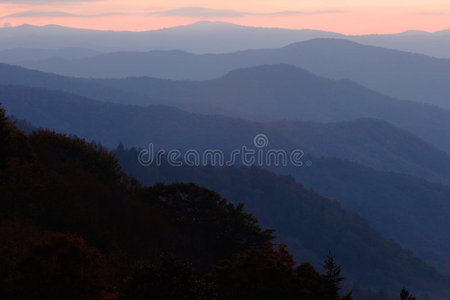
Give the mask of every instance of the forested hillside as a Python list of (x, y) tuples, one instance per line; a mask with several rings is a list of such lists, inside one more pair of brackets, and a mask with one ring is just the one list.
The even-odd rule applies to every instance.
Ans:
[[(256, 216), (262, 224), (276, 229), (277, 240), (288, 244), (294, 256), (311, 261), (315, 266), (320, 265), (320, 257), (326, 254), (321, 249), (329, 249), (342, 259), (349, 277), (367, 286), (378, 287), (388, 287), (395, 291), (397, 278), (408, 279), (415, 281), (414, 277), (424, 273), (428, 279), (433, 269), (424, 265), (407, 250), (395, 243), (382, 237), (357, 215), (345, 212), (337, 202), (329, 200), (295, 182), (291, 176), (278, 176), (266, 170), (255, 168), (183, 167), (175, 167), (164, 164), (160, 167), (152, 166), (144, 167), (139, 164), (137, 158), (138, 150), (119, 148), (116, 152), (119, 161), (126, 171), (147, 184), (158, 182), (195, 182), (224, 194), (233, 203), (243, 202), (246, 208)], [(420, 280), (412, 284), (417, 287)]]
[(5, 117), (4, 111), (0, 108), (0, 193), (1, 197), (0, 232), (0, 297), (6, 299), (151, 299), (202, 299), (271, 298), (296, 299), (304, 297), (315, 299), (338, 299), (339, 268), (332, 257), (328, 257), (324, 275), (318, 274), (309, 263), (296, 264), (284, 245), (272, 245), (273, 231), (261, 229), (253, 216), (245, 212), (242, 205), (233, 205), (214, 192), (191, 184), (159, 185), (144, 187), (123, 173), (114, 157), (107, 151), (78, 139), (73, 139), (47, 131), (36, 132), (28, 136), (15, 128)]

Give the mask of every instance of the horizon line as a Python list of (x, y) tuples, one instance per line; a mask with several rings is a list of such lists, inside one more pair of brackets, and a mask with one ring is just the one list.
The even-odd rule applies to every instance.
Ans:
[(412, 32), (427, 34), (434, 34), (450, 30), (450, 28), (445, 28), (440, 30), (434, 31), (429, 31), (417, 29), (410, 29), (403, 31), (392, 33), (378, 33), (356, 34), (347, 34), (335, 31), (329, 31), (320, 29), (306, 28), (297, 28), (297, 29), (282, 27), (251, 26), (246, 25), (242, 25), (230, 22), (220, 21), (214, 21), (203, 20), (195, 22), (184, 25), (179, 25), (168, 27), (162, 27), (157, 29), (141, 30), (124, 30), (102, 29), (97, 29), (77, 27), (66, 26), (58, 24), (32, 25), (34, 24), (25, 23), (15, 26), (6, 26), (0, 27), (0, 29), (14, 29), (26, 26), (42, 28), (51, 26), (70, 29), (83, 30), (89, 31), (112, 32), (120, 32), (141, 33), (150, 32), (180, 28), (194, 26), (202, 23), (232, 25), (238, 27), (250, 28), (271, 29), (278, 29), (292, 31), (315, 31), (339, 34), (345, 36), (358, 36), (381, 35), (395, 35), (407, 33)]

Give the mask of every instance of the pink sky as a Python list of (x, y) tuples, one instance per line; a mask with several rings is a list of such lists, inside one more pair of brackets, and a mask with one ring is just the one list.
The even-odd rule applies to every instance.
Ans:
[(190, 24), (201, 20), (222, 21), (245, 25), (267, 27), (279, 27), (299, 29), (307, 28), (339, 32), (349, 34), (388, 33), (399, 32), (412, 29), (430, 31), (436, 31), (450, 28), (450, 0), (444, 0), (321, 0), (308, 1), (290, 0), (251, 0), (241, 1), (233, 0), (187, 1), (175, 0), (155, 1), (133, 0), (126, 1), (110, 0), (0, 0), (0, 26), (28, 24), (38, 25), (55, 24), (73, 27), (112, 30), (126, 30), (141, 31)]

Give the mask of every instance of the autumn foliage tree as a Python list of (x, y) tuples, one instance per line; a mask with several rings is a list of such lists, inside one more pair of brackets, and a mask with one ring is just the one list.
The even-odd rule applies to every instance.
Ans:
[(108, 287), (105, 280), (103, 256), (97, 249), (88, 246), (83, 239), (76, 235), (72, 234), (52, 234), (42, 239), (37, 240), (32, 243), (27, 250), (24, 256), (17, 261), (12, 282), (13, 287), (11, 297), (13, 299), (67, 299), (71, 300), (92, 299), (112, 299), (114, 295), (108, 291)]

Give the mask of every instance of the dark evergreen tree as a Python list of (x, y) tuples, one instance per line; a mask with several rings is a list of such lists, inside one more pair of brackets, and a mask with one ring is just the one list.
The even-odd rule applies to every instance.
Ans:
[(415, 297), (409, 293), (409, 291), (404, 288), (403, 287), (400, 293), (400, 300), (416, 300), (416, 297)]
[(324, 276), (328, 281), (336, 292), (338, 292), (340, 288), (339, 286), (341, 282), (344, 278), (341, 275), (341, 266), (336, 263), (334, 255), (329, 252), (329, 253), (326, 257), (324, 262), (323, 267), (325, 271)]
[[(341, 266), (336, 263), (334, 255), (330, 251), (325, 259), (323, 266), (325, 272), (323, 275), (326, 280), (327, 280), (328, 284), (328, 288), (330, 291), (330, 293), (338, 295), (340, 288), (340, 283), (345, 279), (341, 275)], [(348, 300), (352, 299), (352, 290), (344, 296), (339, 299)]]

